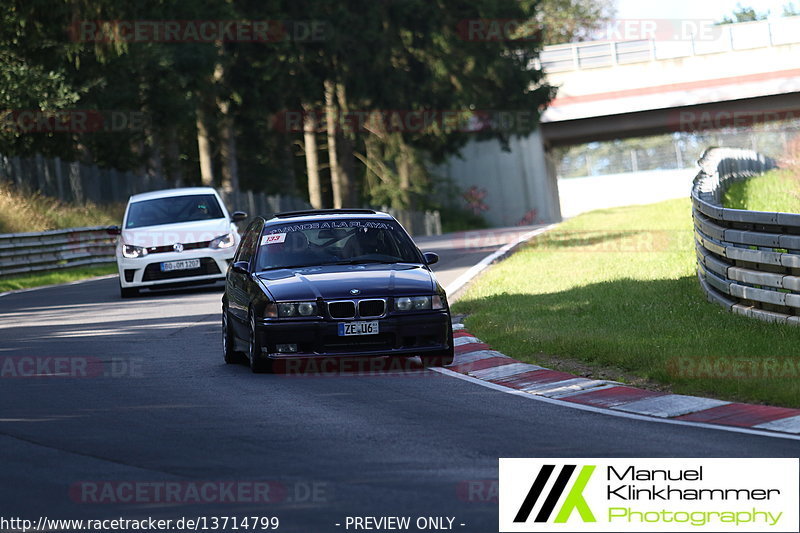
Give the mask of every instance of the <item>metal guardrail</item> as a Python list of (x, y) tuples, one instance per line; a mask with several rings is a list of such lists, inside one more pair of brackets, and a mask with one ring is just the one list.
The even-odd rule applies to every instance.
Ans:
[(722, 207), (721, 200), (725, 190), (734, 182), (777, 167), (775, 161), (754, 151), (716, 148), (707, 150), (698, 162), (702, 170), (695, 179), (691, 194), (693, 205), (694, 229), (699, 282), (709, 301), (719, 304), (732, 312), (763, 320), (800, 325), (800, 214), (741, 210)]
[(49, 231), (38, 233), (0, 234), (0, 278), (31, 273), (51, 271), (67, 268), (115, 262), (115, 237), (108, 234), (105, 227), (91, 227)]

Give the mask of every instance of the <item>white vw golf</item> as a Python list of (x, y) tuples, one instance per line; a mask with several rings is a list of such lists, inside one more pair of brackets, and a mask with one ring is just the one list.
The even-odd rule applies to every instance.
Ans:
[(219, 195), (212, 187), (161, 190), (135, 195), (129, 199), (122, 226), (109, 228), (110, 233), (119, 235), (116, 252), (120, 283), (120, 293), (123, 298), (136, 296), (141, 288), (163, 288), (215, 282), (224, 280), (229, 262), (233, 257), (240, 240), (235, 223), (246, 218), (247, 214), (242, 212), (228, 213)]

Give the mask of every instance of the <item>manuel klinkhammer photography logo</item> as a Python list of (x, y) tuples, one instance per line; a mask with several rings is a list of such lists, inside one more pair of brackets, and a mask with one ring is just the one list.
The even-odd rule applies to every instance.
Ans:
[(628, 532), (641, 531), (756, 532), (760, 531), (797, 532), (800, 522), (800, 458), (741, 459), (737, 458), (567, 459), (523, 459), (501, 458), (499, 462), (499, 528), (500, 532), (577, 531)]

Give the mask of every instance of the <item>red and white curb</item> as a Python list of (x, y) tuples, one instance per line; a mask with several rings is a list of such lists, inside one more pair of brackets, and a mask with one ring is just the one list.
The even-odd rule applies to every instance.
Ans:
[(800, 409), (738, 403), (706, 398), (644, 390), (611, 381), (589, 379), (518, 361), (494, 350), (467, 331), (462, 324), (456, 322), (453, 326), (455, 361), (445, 370), (492, 384), (492, 388), (499, 388), (558, 401), (571, 406), (582, 406), (591, 410), (607, 411), (615, 414), (681, 422), (696, 426), (711, 427), (763, 434), (774, 432), (778, 434), (800, 435)]

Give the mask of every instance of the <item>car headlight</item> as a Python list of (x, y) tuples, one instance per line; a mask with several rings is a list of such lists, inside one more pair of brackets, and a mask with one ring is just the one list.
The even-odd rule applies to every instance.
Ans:
[(122, 244), (122, 253), (123, 257), (128, 258), (137, 258), (146, 256), (148, 252), (146, 248), (132, 245)]
[(235, 241), (233, 233), (228, 233), (228, 234), (214, 238), (209, 244), (209, 248), (216, 249), (223, 249), (232, 247), (235, 243)]
[(290, 302), (286, 303), (281, 303), (277, 304), (277, 313), (278, 317), (295, 317), (300, 316), (304, 317), (311, 316), (316, 316), (318, 315), (316, 302)]
[(395, 299), (395, 311), (414, 311), (436, 309), (442, 309), (443, 307), (441, 298), (438, 294), (434, 296), (401, 297)]

